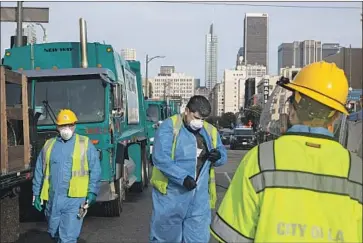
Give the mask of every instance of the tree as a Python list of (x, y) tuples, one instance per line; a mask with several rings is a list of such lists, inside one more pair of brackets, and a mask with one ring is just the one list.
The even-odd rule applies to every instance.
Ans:
[(247, 125), (250, 120), (253, 124), (253, 127), (256, 128), (259, 123), (260, 117), (262, 111), (262, 107), (259, 105), (255, 105), (243, 110), (242, 109), (243, 114), (241, 118), (241, 122), (246, 125)]
[(235, 114), (231, 112), (226, 112), (228, 113), (224, 113), (221, 117), (221, 119), (219, 123), (220, 126), (226, 128), (232, 128), (231, 125), (232, 123), (234, 127), (236, 124), (236, 118)]

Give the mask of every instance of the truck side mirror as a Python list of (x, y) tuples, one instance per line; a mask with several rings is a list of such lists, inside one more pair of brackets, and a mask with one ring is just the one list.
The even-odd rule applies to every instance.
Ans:
[(123, 115), (122, 98), (122, 86), (118, 83), (116, 83), (113, 87), (113, 104), (112, 115), (116, 117), (122, 117)]

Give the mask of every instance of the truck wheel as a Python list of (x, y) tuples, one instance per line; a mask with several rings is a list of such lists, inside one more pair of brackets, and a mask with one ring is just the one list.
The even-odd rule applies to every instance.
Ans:
[(115, 182), (115, 190), (118, 195), (118, 196), (115, 200), (107, 202), (102, 203), (104, 206), (104, 216), (107, 217), (118, 217), (120, 216), (123, 209), (123, 202), (125, 199), (125, 183), (123, 178), (121, 177), (120, 179)]
[(142, 192), (143, 192), (144, 187), (147, 187), (148, 185), (148, 179), (149, 181), (148, 174), (147, 163), (148, 163), (146, 150), (145, 145), (142, 149), (142, 153), (141, 168), (141, 181), (139, 182), (135, 182), (133, 186), (132, 187), (133, 191), (141, 193)]

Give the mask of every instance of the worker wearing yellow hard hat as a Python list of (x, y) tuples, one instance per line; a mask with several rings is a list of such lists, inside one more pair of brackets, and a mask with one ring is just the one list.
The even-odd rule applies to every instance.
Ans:
[(293, 95), (288, 99), (289, 105), (288, 117), (290, 123), (290, 127), (287, 132), (275, 140), (263, 143), (255, 147), (246, 154), (239, 166), (220, 206), (211, 227), (211, 234), (221, 242), (362, 242), (362, 160), (355, 154), (350, 152), (335, 140), (332, 133), (328, 129), (341, 113), (348, 114), (345, 107), (348, 91), (348, 83), (343, 71), (334, 64), (323, 62), (315, 62), (301, 69), (292, 82), (283, 76), (277, 84), (291, 91)]
[(48, 231), (52, 238), (58, 239), (58, 242), (69, 242), (76, 243), (80, 233), (83, 221), (84, 214), (80, 214), (81, 207), (85, 210), (96, 201), (101, 173), (101, 168), (98, 153), (96, 149), (86, 136), (79, 135), (75, 133), (77, 117), (73, 111), (66, 109), (59, 111), (56, 121), (57, 129), (60, 135), (46, 141), (44, 146), (37, 159), (33, 182), (34, 207), (39, 211), (43, 210), (43, 201), (47, 201), (45, 208), (45, 213), (48, 223)]

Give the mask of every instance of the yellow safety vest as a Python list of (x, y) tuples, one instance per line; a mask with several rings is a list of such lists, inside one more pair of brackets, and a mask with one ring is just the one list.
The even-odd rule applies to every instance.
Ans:
[[(165, 195), (167, 192), (168, 179), (160, 170), (153, 166), (152, 176), (150, 182), (159, 192)], [(171, 117), (173, 125), (173, 142), (171, 156), (174, 161), (177, 137), (182, 126), (183, 121), (181, 116), (182, 115), (178, 114)], [(209, 183), (210, 205), (211, 208), (215, 208), (217, 197), (216, 187), (215, 180), (215, 169), (211, 166), (209, 174)], [(204, 127), (210, 137), (211, 137), (213, 149), (217, 147), (217, 142), (218, 130), (212, 125), (205, 121), (204, 122)]]
[(362, 242), (362, 161), (358, 156), (348, 151), (336, 141), (310, 136), (291, 135), (282, 136), (276, 140), (267, 142), (255, 147), (246, 154), (239, 166), (220, 206), (211, 226), (212, 235), (221, 242)]
[[(74, 149), (72, 157), (73, 158), (72, 167), (72, 175), (68, 192), (69, 197), (79, 198), (86, 197), (88, 192), (89, 176), (89, 167), (87, 158), (87, 154), (89, 138), (87, 137), (76, 134), (75, 141)], [(43, 150), (43, 169), (44, 179), (40, 197), (43, 200), (49, 200), (49, 191), (50, 183), (49, 179), (50, 175), (50, 158), (52, 149), (57, 138), (53, 138), (46, 141)]]

